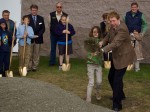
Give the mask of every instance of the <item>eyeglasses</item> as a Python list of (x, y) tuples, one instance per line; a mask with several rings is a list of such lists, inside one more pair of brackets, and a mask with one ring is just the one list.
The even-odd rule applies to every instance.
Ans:
[(63, 8), (61, 6), (57, 6), (57, 8)]

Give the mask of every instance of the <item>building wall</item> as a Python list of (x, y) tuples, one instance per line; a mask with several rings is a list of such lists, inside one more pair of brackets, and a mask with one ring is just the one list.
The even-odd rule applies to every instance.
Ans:
[[(121, 16), (122, 17), (124, 16), (126, 12), (130, 10), (130, 5), (132, 2), (132, 0), (123, 0), (125, 1), (119, 0), (62, 0), (63, 4), (63, 8), (65, 12), (69, 14), (71, 22), (75, 28), (76, 32), (76, 34), (73, 38), (74, 43), (73, 44), (74, 52), (73, 57), (84, 58), (86, 54), (85, 49), (84, 51), (83, 41), (87, 38), (91, 27), (95, 25), (98, 25), (99, 27), (99, 24), (102, 20), (101, 15), (106, 12), (108, 12), (114, 10), (118, 12)], [(46, 27), (46, 31), (44, 35), (44, 43), (42, 47), (41, 54), (42, 55), (49, 55), (50, 47), (49, 27), (48, 24), (48, 17), (49, 13), (55, 10), (55, 4), (59, 1), (55, 0), (22, 0), (22, 15), (24, 15), (30, 13), (30, 9), (29, 8), (31, 4), (37, 4), (39, 7), (39, 15), (44, 16), (45, 20)], [(144, 38), (143, 45), (143, 51), (145, 59), (143, 62), (147, 62), (150, 63), (150, 51), (149, 47), (150, 47), (149, 43), (150, 39), (150, 33), (149, 35), (150, 29), (149, 27), (148, 30)], [(150, 6), (150, 1), (148, 0), (136, 0), (139, 4), (139, 6), (140, 10), (144, 13), (148, 22), (149, 25), (150, 23), (150, 9), (149, 4)]]

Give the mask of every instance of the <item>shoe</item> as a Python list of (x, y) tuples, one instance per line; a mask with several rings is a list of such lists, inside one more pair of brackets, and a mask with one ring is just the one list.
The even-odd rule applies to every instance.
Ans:
[(139, 72), (141, 70), (137, 69), (136, 68), (135, 72)]
[(59, 70), (62, 70), (62, 65), (60, 65), (59, 68)]
[(31, 72), (33, 70), (29, 69), (28, 68), (27, 72)]
[[(121, 101), (122, 100), (125, 100), (126, 98), (127, 97), (122, 97)], [(113, 100), (113, 98), (111, 97), (108, 99)]]
[(3, 74), (2, 72), (2, 77), (6, 77), (5, 71)]
[(99, 92), (96, 92), (96, 98), (97, 100), (101, 100), (101, 96)]
[(49, 66), (55, 66), (55, 64), (49, 64)]
[(36, 72), (38, 70), (36, 69), (32, 69), (33, 72)]
[(91, 103), (91, 98), (86, 98), (86, 102), (89, 103)]
[(116, 111), (114, 112), (118, 112), (123, 109), (121, 108), (112, 108), (112, 110)]
[(122, 100), (126, 100), (126, 97), (122, 97), (121, 101)]
[(2, 74), (0, 74), (0, 77), (2, 77)]

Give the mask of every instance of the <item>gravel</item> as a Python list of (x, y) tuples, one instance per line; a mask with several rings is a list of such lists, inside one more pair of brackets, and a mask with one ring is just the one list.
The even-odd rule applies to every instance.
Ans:
[(87, 103), (76, 95), (75, 95), (70, 92), (68, 92), (56, 86), (49, 83), (44, 82), (32, 79), (26, 78), (0, 78), (0, 112), (112, 112), (111, 110), (104, 108), (100, 106), (95, 105), (88, 103)]

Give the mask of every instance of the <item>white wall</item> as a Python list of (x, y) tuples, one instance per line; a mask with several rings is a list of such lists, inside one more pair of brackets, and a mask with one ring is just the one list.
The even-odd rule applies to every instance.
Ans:
[[(20, 24), (21, 20), (21, 0), (0, 0), (0, 19), (2, 16), (2, 11), (5, 10), (9, 10), (10, 12), (10, 19), (13, 19), (11, 20), (16, 21), (16, 26), (18, 26)], [(18, 52), (18, 45), (16, 45), (13, 50), (13, 52)]]

